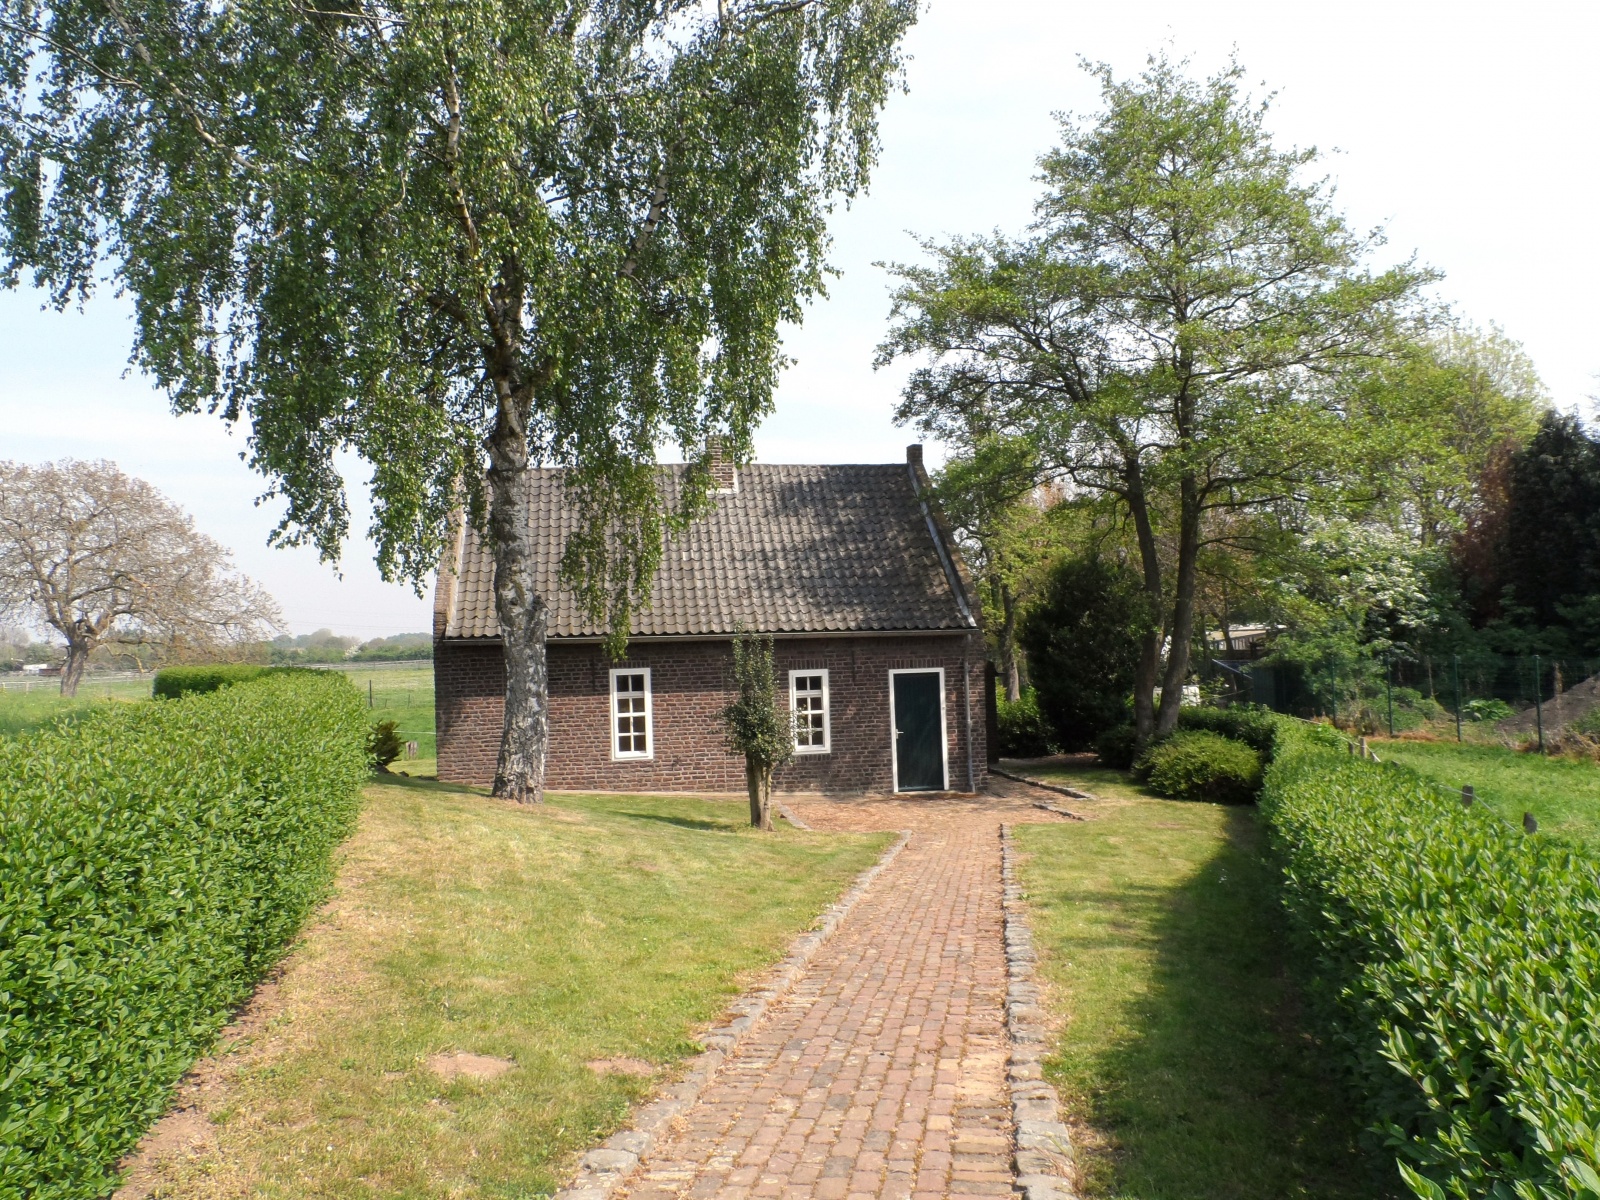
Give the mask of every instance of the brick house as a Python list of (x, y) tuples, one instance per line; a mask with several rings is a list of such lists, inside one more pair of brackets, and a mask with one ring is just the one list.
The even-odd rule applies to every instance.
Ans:
[[(732, 697), (731, 638), (740, 627), (774, 635), (777, 678), (797, 718), (796, 755), (775, 777), (776, 790), (851, 794), (902, 791), (975, 791), (986, 779), (989, 686), (977, 598), (966, 565), (932, 501), (919, 446), (911, 446), (904, 465), (723, 465), (712, 511), (667, 545), (647, 609), (636, 614), (624, 660), (608, 659), (600, 629), (558, 581), (559, 557), (575, 521), (557, 471), (535, 472), (530, 523), (535, 532), (537, 584), (549, 603), (548, 643), (550, 736), (546, 786), (559, 790), (656, 791), (742, 791), (744, 761), (724, 749), (719, 714)], [(503, 658), (492, 594), (493, 561), (471, 527), (464, 527), (438, 577), (434, 622), (439, 779), (486, 786), (494, 776), (503, 712)], [(669, 490), (683, 468), (667, 467)]]

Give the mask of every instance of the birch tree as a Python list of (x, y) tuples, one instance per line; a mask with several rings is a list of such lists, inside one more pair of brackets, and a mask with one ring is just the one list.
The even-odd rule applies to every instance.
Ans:
[[(250, 0), (222, 6), (161, 0), (0, 0), (0, 274), (11, 284), (28, 275), (61, 305), (90, 296), (102, 265), (135, 303), (134, 362), (168, 390), (177, 412), (209, 411), (249, 429), (249, 457), (284, 510), (276, 541), (312, 544), (335, 560), (350, 529), (338, 454), (351, 449), (369, 466), (378, 565), (385, 576), (423, 583), (440, 560), (453, 510), (462, 509), (491, 545), (508, 680), (495, 794), (528, 801), (541, 798), (547, 733), (545, 643), (548, 598), (533, 589), (526, 474), (539, 464), (562, 467), (584, 525), (564, 548), (564, 577), (619, 644), (659, 562), (664, 532), (687, 521), (710, 493), (709, 440), (743, 460), (782, 363), (777, 329), (822, 287), (829, 206), (864, 187), (876, 152), (876, 116), (899, 75), (899, 42), (916, 15), (916, 0), (330, 0)], [(696, 465), (676, 507), (666, 510), (654, 468), (657, 446), (675, 442)]]

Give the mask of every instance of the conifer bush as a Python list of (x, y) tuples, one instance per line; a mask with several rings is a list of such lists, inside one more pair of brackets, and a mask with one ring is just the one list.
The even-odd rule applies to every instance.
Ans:
[(367, 777), (366, 724), (360, 698), (349, 682), (331, 672), (275, 676), (169, 702), (111, 706), (72, 724), (0, 741), (0, 1200), (85, 1200), (110, 1193), (117, 1163), (168, 1104), (173, 1085), (282, 951), (330, 882), (332, 851), (353, 827), (359, 784)]
[(1464, 809), (1458, 797), (1399, 765), (1367, 763), (1318, 743), (1328, 735), (1284, 722), (1260, 801), (1275, 851), (1284, 866), (1284, 900), (1304, 956), (1311, 996), (1375, 1125), (1399, 1155), (1399, 1170), (1413, 1192), (1424, 1200), (1600, 1197), (1600, 871), (1587, 853), (1547, 836), (1527, 834), (1480, 805)]

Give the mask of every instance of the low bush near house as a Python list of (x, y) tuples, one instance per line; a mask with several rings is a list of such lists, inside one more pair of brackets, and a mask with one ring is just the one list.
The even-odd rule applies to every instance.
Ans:
[(109, 1192), (117, 1162), (168, 1103), (172, 1086), (284, 947), (329, 882), (331, 851), (352, 827), (358, 786), (367, 774), (365, 711), (353, 686), (333, 674), (268, 678), (170, 702), (115, 706), (94, 711), (72, 725), (0, 740), (0, 1106), (0, 1199), (86, 1200)]
[(1154, 745), (1141, 756), (1134, 770), (1157, 793), (1174, 798), (1224, 803), (1249, 803), (1254, 799), (1262, 778), (1262, 756), (1250, 746), (1217, 733), (1195, 731), (1178, 733)]
[(1402, 766), (1364, 762), (1318, 745), (1316, 730), (1287, 727), (1267, 776), (1260, 805), (1284, 871), (1284, 901), (1306, 956), (1312, 1001), (1329, 1027), (1375, 1125), (1399, 1153), (1401, 1174), (1423, 1200), (1600, 1196), (1600, 940), (1600, 872), (1585, 854), (1553, 838), (1526, 835), (1480, 805), (1463, 809), (1457, 797)]
[(1008, 701), (1002, 694), (997, 700), (999, 736), (999, 753), (1004, 757), (1038, 757), (1056, 752), (1054, 729), (1039, 711), (1036, 694), (1032, 689), (1024, 690), (1016, 702)]

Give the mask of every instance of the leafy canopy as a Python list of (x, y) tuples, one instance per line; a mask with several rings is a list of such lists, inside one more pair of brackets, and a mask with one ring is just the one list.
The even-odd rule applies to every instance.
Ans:
[(821, 287), (829, 196), (851, 196), (864, 182), (876, 148), (876, 114), (898, 74), (898, 41), (917, 13), (913, 0), (468, 0), (247, 1), (223, 6), (164, 0), (0, 0), (0, 278), (14, 286), (27, 272), (60, 306), (93, 293), (101, 263), (135, 302), (134, 361), (167, 389), (178, 412), (207, 410), (250, 425), (249, 458), (286, 506), (276, 538), (337, 556), (350, 519), (336, 456), (349, 448), (370, 464), (378, 563), (386, 575), (422, 580), (438, 561), (449, 510), (462, 500), (483, 515), (483, 444), (499, 425), (541, 462), (565, 467), (591, 521), (569, 548), (569, 576), (588, 601), (620, 620), (658, 558), (664, 520), (650, 463), (669, 439), (699, 455), (713, 432), (737, 455), (748, 451), (751, 427), (769, 408), (780, 357), (776, 328)]

